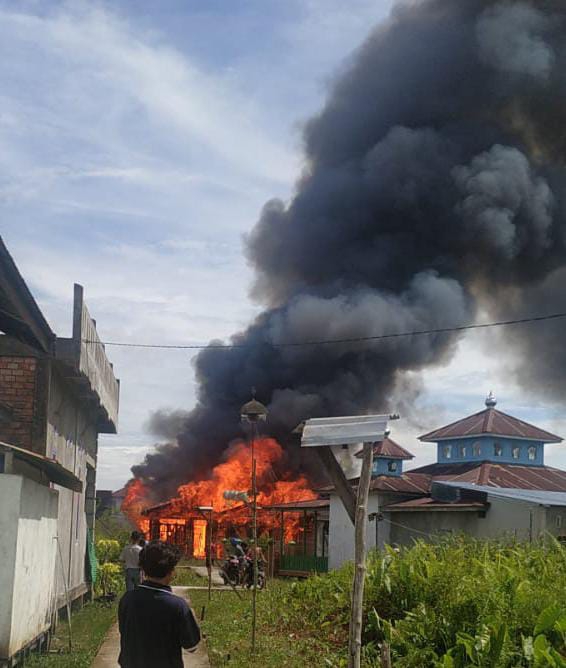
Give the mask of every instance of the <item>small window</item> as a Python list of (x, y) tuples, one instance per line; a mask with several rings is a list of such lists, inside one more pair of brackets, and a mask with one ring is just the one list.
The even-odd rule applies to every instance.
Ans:
[(562, 516), (560, 515), (556, 515), (555, 518), (555, 524), (556, 528), (561, 528), (562, 526)]
[(477, 442), (473, 444), (472, 451), (474, 456), (479, 457), (481, 454), (481, 446), (479, 442)]
[(536, 458), (536, 447), (532, 446), (528, 448), (528, 459), (532, 461), (534, 461)]
[(502, 446), (498, 443), (495, 443), (494, 446), (494, 456), (497, 457), (501, 457), (503, 452), (502, 450)]
[(398, 463), (395, 461), (389, 461), (388, 466), (389, 473), (390, 472), (396, 472), (398, 468)]
[(513, 447), (512, 451), (512, 455), (513, 459), (519, 459), (520, 457), (520, 448), (516, 446), (517, 447)]
[(444, 458), (449, 459), (453, 458), (452, 457), (452, 446), (448, 445), (449, 446), (444, 446), (443, 451)]
[(467, 457), (467, 446), (463, 445), (465, 446), (461, 446), (460, 450), (460, 454), (462, 458), (463, 458)]

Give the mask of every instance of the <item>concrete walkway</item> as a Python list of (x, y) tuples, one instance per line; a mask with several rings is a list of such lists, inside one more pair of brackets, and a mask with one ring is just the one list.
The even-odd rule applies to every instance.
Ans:
[[(90, 668), (117, 668), (120, 643), (118, 624), (116, 623), (110, 629)], [(206, 648), (206, 643), (202, 640), (195, 652), (183, 651), (183, 655), (184, 665), (188, 668), (210, 668), (210, 665)], [(186, 598), (186, 587), (174, 587), (173, 589), (176, 594)]]

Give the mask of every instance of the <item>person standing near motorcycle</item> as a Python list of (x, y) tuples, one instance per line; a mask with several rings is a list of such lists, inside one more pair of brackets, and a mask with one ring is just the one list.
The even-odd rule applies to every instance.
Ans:
[(257, 563), (257, 568), (258, 572), (257, 577), (257, 584), (259, 589), (263, 589), (265, 582), (265, 568), (267, 561), (260, 545), (249, 547), (246, 554), (246, 566), (244, 578), (244, 583), (248, 589), (253, 586), (254, 582), (254, 552)]

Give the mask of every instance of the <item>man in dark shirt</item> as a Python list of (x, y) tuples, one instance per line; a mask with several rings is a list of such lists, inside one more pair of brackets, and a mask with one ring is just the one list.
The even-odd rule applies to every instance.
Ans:
[(140, 566), (145, 575), (145, 580), (137, 589), (125, 593), (120, 602), (118, 615), (121, 640), (121, 650), (118, 664), (123, 668), (183, 668), (182, 648), (190, 649), (196, 647), (200, 640), (200, 630), (186, 601), (172, 593), (170, 585), (175, 573), (175, 568), (180, 558), (180, 553), (174, 546), (157, 541), (152, 541), (140, 552)]

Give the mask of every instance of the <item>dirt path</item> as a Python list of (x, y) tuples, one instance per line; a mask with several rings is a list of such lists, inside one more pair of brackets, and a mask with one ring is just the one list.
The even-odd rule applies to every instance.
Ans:
[[(120, 639), (117, 622), (110, 629), (100, 649), (90, 668), (117, 668), (117, 663), (120, 645)], [(204, 641), (199, 644), (196, 651), (191, 653), (185, 650), (183, 652), (184, 663), (187, 668), (210, 668), (210, 665), (205, 643)], [(172, 588), (176, 594), (187, 598), (186, 594), (188, 588), (184, 587), (177, 588)]]

